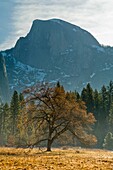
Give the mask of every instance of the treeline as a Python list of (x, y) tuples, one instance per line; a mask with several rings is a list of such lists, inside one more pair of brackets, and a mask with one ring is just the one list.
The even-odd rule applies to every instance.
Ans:
[(110, 144), (109, 146), (107, 145), (108, 141), (108, 140), (110, 141), (112, 139), (108, 139), (109, 133), (111, 134), (111, 138), (112, 138), (113, 128), (113, 83), (111, 80), (108, 86), (105, 86), (103, 85), (100, 91), (96, 90), (93, 90), (89, 83), (86, 87), (87, 88), (83, 88), (82, 93), (81, 91), (80, 99), (84, 101), (86, 105), (87, 109), (87, 112), (92, 112), (94, 114), (96, 121), (94, 129), (94, 132), (96, 136), (98, 141), (97, 146), (98, 147), (102, 148), (103, 147), (107, 148), (106, 147), (110, 149), (111, 148)]
[(14, 142), (15, 144), (15, 139), (17, 134), (19, 130), (18, 129), (18, 120), (20, 115), (21, 109), (21, 103), (24, 99), (23, 95), (20, 93), (19, 95), (17, 91), (14, 91), (14, 93), (11, 100), (10, 104), (6, 103), (5, 104), (1, 103), (0, 108), (0, 145), (9, 145), (13, 146)]
[[(78, 145), (78, 144), (82, 146), (86, 145), (95, 144), (95, 147), (102, 148), (113, 149), (113, 83), (111, 80), (108, 86), (103, 86), (100, 91), (93, 89), (89, 83), (82, 91), (81, 94), (75, 91), (73, 92), (66, 92), (63, 87), (59, 83), (54, 87), (47, 85), (38, 85), (25, 90), (23, 94), (14, 91), (10, 104), (0, 104), (0, 145), (15, 146), (22, 146), (39, 145), (41, 142), (43, 146), (47, 145), (47, 149), (51, 151), (51, 144), (52, 146), (54, 141), (55, 145)], [(95, 142), (97, 137), (97, 143)]]

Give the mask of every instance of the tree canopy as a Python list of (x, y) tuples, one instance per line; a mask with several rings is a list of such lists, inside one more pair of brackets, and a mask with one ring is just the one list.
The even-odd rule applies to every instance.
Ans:
[[(26, 114), (30, 113), (31, 114), (30, 119), (26, 122), (29, 123), (34, 122), (37, 127), (36, 130), (37, 134), (37, 138), (33, 145), (35, 145), (43, 141), (47, 141), (47, 151), (50, 151), (52, 146), (53, 142), (57, 139), (63, 134), (65, 134), (68, 132), (76, 137), (78, 140), (86, 145), (91, 145), (96, 143), (96, 138), (95, 136), (91, 134), (92, 127), (96, 121), (92, 113), (87, 113), (86, 108), (84, 102), (80, 101), (76, 101), (76, 96), (72, 93), (70, 92), (66, 93), (63, 87), (59, 84), (56, 86), (51, 86), (48, 84), (37, 84), (36, 86), (26, 89), (23, 94), (24, 94), (25, 98), (25, 102), (27, 106)], [(32, 103), (30, 102), (34, 102), (34, 107), (29, 107), (29, 103)]]

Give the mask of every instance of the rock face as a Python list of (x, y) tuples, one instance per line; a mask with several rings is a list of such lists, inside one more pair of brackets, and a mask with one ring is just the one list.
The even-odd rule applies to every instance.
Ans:
[(55, 82), (60, 81), (64, 85), (66, 89), (71, 90), (75, 89), (80, 90), (89, 82), (91, 83), (94, 88), (100, 88), (104, 84), (108, 84), (113, 78), (113, 47), (105, 47), (101, 46), (97, 40), (88, 32), (84, 30), (79, 27), (64, 21), (57, 19), (52, 19), (50, 20), (44, 20), (46, 21), (38, 20), (34, 21), (30, 31), (26, 37), (21, 37), (17, 42), (14, 48), (10, 50), (5, 51), (6, 62), (7, 64), (8, 74), (10, 82), (10, 87), (19, 89), (26, 86), (32, 85), (39, 81), (44, 81)]
[(93, 45), (98, 46), (99, 44), (93, 36), (86, 31), (76, 26), (60, 20), (54, 19), (52, 20), (43, 21), (39, 20), (35, 20), (29, 33), (25, 38), (20, 38), (17, 42), (12, 54), (15, 58), (24, 63), (27, 64), (40, 68), (51, 68), (57, 61), (57, 66), (61, 66), (65, 61), (63, 60), (68, 60), (73, 57), (73, 59), (77, 60), (81, 54), (82, 50), (84, 54), (84, 48)]
[(0, 102), (8, 102), (9, 100), (9, 94), (8, 81), (6, 69), (5, 60), (1, 53), (0, 54)]

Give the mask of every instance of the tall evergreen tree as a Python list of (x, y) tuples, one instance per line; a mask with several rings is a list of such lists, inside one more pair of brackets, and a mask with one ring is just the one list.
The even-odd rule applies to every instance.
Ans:
[(89, 83), (88, 83), (86, 88), (87, 94), (87, 102), (86, 107), (87, 105), (87, 110), (88, 112), (92, 112), (93, 114), (94, 110), (94, 101), (93, 94), (93, 90)]
[(86, 87), (85, 89), (84, 87), (81, 93), (81, 97), (82, 99), (85, 103), (87, 108), (87, 112), (92, 112), (93, 114), (94, 110), (94, 101), (93, 94), (93, 90), (90, 85), (89, 82)]
[(14, 135), (17, 131), (17, 118), (19, 114), (20, 110), (20, 105), (19, 96), (17, 91), (14, 91), (14, 93), (12, 97), (10, 106), (12, 121), (12, 135)]
[(113, 101), (113, 82), (111, 80), (108, 87), (108, 97), (109, 101), (108, 105), (108, 109), (110, 109), (111, 106)]
[(100, 104), (99, 106), (100, 108), (98, 120), (97, 120), (99, 124), (99, 126), (97, 130), (98, 134), (98, 142), (99, 140), (98, 145), (100, 147), (102, 147), (104, 140), (106, 133), (107, 135), (108, 129), (108, 121), (109, 109), (108, 105), (109, 107), (109, 101), (108, 92), (106, 86), (103, 85), (101, 89), (100, 96)]
[(94, 92), (94, 114), (97, 121), (100, 117), (100, 95), (98, 91), (96, 89)]
[(4, 143), (3, 142), (2, 138), (3, 139), (3, 137), (2, 137), (3, 135), (3, 118), (4, 120), (3, 115), (4, 117), (3, 112), (3, 104), (1, 104), (0, 107), (0, 144)]
[(7, 143), (7, 139), (8, 133), (10, 129), (10, 127), (8, 126), (10, 122), (9, 115), (10, 115), (9, 111), (9, 107), (7, 103), (5, 104), (1, 104), (0, 107), (0, 144), (2, 144), (2, 145)]
[(81, 93), (81, 97), (82, 101), (84, 101), (86, 105), (87, 101), (87, 92), (86, 88), (83, 88), (82, 92)]
[(4, 143), (6, 146), (8, 142), (8, 138), (11, 132), (11, 122), (12, 124), (10, 117), (10, 109), (8, 103), (5, 103), (3, 107), (4, 120), (3, 129), (3, 137)]
[(109, 132), (112, 132), (113, 134), (113, 103), (112, 103), (110, 108), (108, 122), (109, 120), (108, 124), (109, 122)]
[(113, 150), (113, 134), (110, 132), (109, 131), (105, 137), (104, 141), (103, 146), (105, 149)]
[(101, 101), (101, 109), (102, 111), (101, 120), (104, 121), (107, 119), (109, 108), (109, 101), (108, 92), (105, 86), (103, 86), (101, 90), (101, 98), (102, 96)]
[(108, 120), (108, 124), (109, 128), (108, 126), (108, 132), (107, 132), (105, 137), (104, 140), (103, 147), (107, 149), (113, 150), (113, 102), (110, 107), (109, 115)]

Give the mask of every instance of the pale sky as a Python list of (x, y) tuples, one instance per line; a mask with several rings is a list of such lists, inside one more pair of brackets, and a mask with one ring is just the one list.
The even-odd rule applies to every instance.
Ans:
[(100, 43), (101, 44), (113, 46), (113, 0), (0, 0), (0, 50), (11, 48), (14, 46), (18, 38), (26, 35), (29, 31), (32, 24), (33, 20), (38, 19), (45, 19), (58, 18), (62, 19), (79, 26), (84, 29), (90, 32)]

